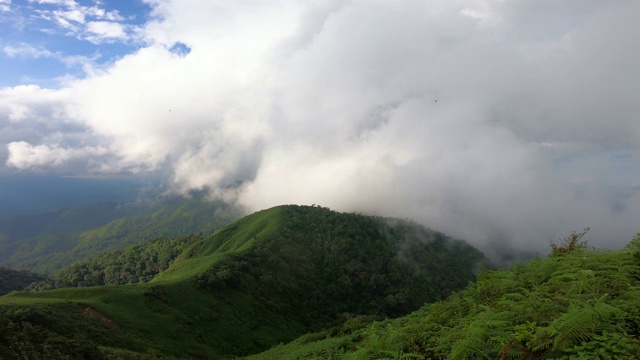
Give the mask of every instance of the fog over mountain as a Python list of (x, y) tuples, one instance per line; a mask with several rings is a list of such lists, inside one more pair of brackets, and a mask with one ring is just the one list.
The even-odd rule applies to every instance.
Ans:
[(103, 66), (87, 66), (82, 76), (60, 78), (59, 86), (47, 87), (30, 82), (0, 89), (0, 158), (4, 172), (30, 172), (99, 176), (106, 175), (145, 176), (164, 174), (177, 191), (203, 190), (255, 210), (285, 203), (319, 204), (338, 210), (407, 217), (480, 246), (500, 244), (526, 250), (545, 251), (549, 241), (588, 226), (593, 228), (589, 238), (596, 246), (621, 247), (640, 229), (640, 100), (640, 33), (637, 29), (640, 1), (526, 0), (271, 1), (145, 0), (152, 10), (149, 19), (134, 32), (139, 49)]

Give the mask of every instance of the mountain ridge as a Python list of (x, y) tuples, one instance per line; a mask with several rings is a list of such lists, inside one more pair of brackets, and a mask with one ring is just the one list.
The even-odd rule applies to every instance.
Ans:
[[(401, 222), (392, 228), (381, 218), (337, 212), (318, 207), (282, 206), (261, 211), (240, 219), (211, 235), (198, 238), (165, 270), (148, 282), (128, 285), (63, 288), (46, 291), (18, 292), (0, 298), (0, 308), (9, 322), (15, 324), (23, 317), (15, 315), (15, 307), (20, 306), (46, 319), (65, 311), (74, 312), (69, 317), (86, 319), (94, 310), (118, 326), (119, 331), (90, 339), (106, 358), (113, 358), (120, 351), (132, 352), (140, 356), (149, 351), (170, 356), (197, 358), (223, 358), (254, 353), (334, 322), (344, 313), (378, 316), (396, 316), (466, 285), (472, 279), (478, 264), (486, 261), (480, 252), (468, 245), (414, 224)], [(465, 251), (474, 263), (465, 264), (467, 272), (440, 274), (445, 281), (441, 285), (428, 269), (431, 264), (421, 263), (426, 258), (416, 257), (416, 263), (409, 266), (399, 260), (395, 246), (402, 241), (414, 241), (431, 233), (443, 263), (455, 263)], [(33, 325), (47, 334), (44, 338), (61, 337), (70, 341), (81, 334), (80, 325), (63, 334), (56, 331), (56, 320)], [(94, 332), (102, 334), (109, 327), (98, 317), (92, 317)], [(415, 243), (414, 252), (429, 252), (428, 244)], [(423, 267), (425, 271), (414, 271), (416, 264)], [(76, 309), (63, 304), (79, 304)], [(43, 351), (34, 344), (34, 351)]]

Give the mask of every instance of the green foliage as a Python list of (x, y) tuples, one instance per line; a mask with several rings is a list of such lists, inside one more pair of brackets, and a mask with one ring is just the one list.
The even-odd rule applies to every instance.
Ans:
[[(581, 236), (571, 236), (562, 250), (544, 259), (535, 259), (526, 265), (516, 264), (509, 270), (489, 271), (479, 276), (477, 282), (454, 294), (444, 301), (428, 305), (408, 316), (354, 331), (347, 339), (343, 338), (342, 350), (329, 346), (333, 338), (326, 336), (314, 336), (313, 347), (340, 359), (395, 357), (384, 355), (407, 353), (420, 355), (426, 359), (640, 359), (640, 264), (634, 256), (637, 236), (626, 251), (594, 251), (579, 242)], [(297, 341), (277, 349), (278, 353), (290, 352), (304, 354), (310, 352), (307, 344)], [(251, 359), (270, 359), (274, 353), (270, 350)]]
[(179, 255), (196, 242), (201, 240), (205, 237), (201, 233), (188, 236), (168, 239), (164, 238), (159, 238), (131, 246), (121, 250), (114, 250), (106, 253), (101, 256), (78, 262), (53, 274), (50, 278), (33, 284), (26, 289), (30, 290), (42, 290), (65, 287), (82, 287), (108, 285), (119, 285), (148, 282), (155, 278), (158, 274), (170, 267)]
[(626, 245), (626, 249), (630, 251), (633, 255), (636, 260), (640, 261), (640, 233), (639, 233), (634, 236), (634, 237), (631, 242)]
[(407, 222), (352, 214), (342, 214), (318, 207), (287, 206), (282, 208), (280, 232), (264, 238), (261, 242), (245, 251), (233, 254), (197, 276), (199, 288), (217, 291), (228, 288), (249, 292), (279, 313), (284, 313), (313, 329), (320, 328), (344, 312), (395, 317), (416, 309), (426, 302), (431, 302), (465, 286), (474, 279), (474, 272), (484, 259), (481, 253), (464, 242), (452, 240), (441, 234)]
[[(23, 310), (46, 305), (51, 309), (37, 325), (46, 333), (42, 338), (60, 338), (73, 343), (77, 334), (86, 336), (96, 345), (102, 356), (109, 358), (144, 358), (157, 355), (193, 358), (222, 358), (252, 354), (317, 329), (329, 328), (327, 336), (341, 336), (334, 343), (337, 351), (325, 352), (326, 348), (316, 349), (315, 357), (325, 358), (354, 351), (357, 341), (354, 337), (373, 320), (404, 314), (468, 284), (485, 261), (481, 253), (464, 242), (452, 240), (441, 234), (407, 222), (352, 214), (342, 214), (318, 207), (283, 206), (259, 212), (239, 220), (211, 235), (158, 239), (81, 262), (54, 275), (54, 286), (76, 286), (50, 290), (13, 293), (0, 298), (0, 311), (8, 306), (20, 306)], [(374, 356), (390, 358), (412, 358), (417, 352), (402, 348), (387, 348), (394, 340), (381, 339), (380, 351)], [(108, 328), (106, 336), (87, 320)], [(65, 307), (81, 305), (76, 313)], [(102, 283), (115, 284), (107, 286), (88, 286)], [(309, 345), (317, 343), (313, 338), (307, 338)], [(88, 328), (86, 334), (77, 329)], [(396, 340), (407, 340), (403, 335)], [(19, 345), (12, 342), (11, 349)]]
[[(0, 359), (106, 359), (91, 338), (106, 337), (107, 341), (113, 341), (114, 336), (110, 335), (107, 327), (96, 320), (83, 316), (81, 308), (77, 305), (64, 304), (54, 308), (49, 305), (43, 305), (26, 308), (12, 306), (0, 308)], [(51, 322), (59, 322), (61, 327), (52, 332)]]
[(558, 359), (566, 360), (577, 359), (599, 359), (603, 360), (624, 359), (631, 359), (640, 357), (640, 340), (636, 337), (626, 336), (617, 332), (612, 332), (604, 331), (600, 334), (594, 335), (591, 340), (581, 342), (580, 344), (564, 350), (565, 355), (558, 357)]
[(26, 287), (35, 282), (43, 281), (46, 278), (42, 275), (38, 274), (27, 271), (19, 271), (0, 267), (0, 296), (8, 293), (14, 290), (22, 290)]
[(551, 242), (550, 246), (552, 250), (551, 256), (557, 256), (561, 255), (580, 249), (585, 250), (588, 246), (586, 241), (580, 241), (586, 234), (591, 228), (586, 228), (581, 232), (572, 231), (569, 236), (560, 240), (562, 241), (558, 244)]

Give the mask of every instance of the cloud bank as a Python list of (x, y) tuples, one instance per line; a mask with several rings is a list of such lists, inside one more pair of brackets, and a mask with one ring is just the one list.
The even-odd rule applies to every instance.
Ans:
[[(147, 45), (105, 69), (68, 82), (62, 89), (47, 89), (29, 85), (0, 89), (0, 141), (6, 144), (3, 156), (6, 167), (75, 173), (169, 173), (169, 180), (179, 191), (204, 190), (255, 210), (284, 203), (319, 204), (339, 210), (407, 217), (486, 248), (496, 245), (544, 252), (549, 241), (590, 225), (594, 244), (619, 248), (640, 230), (636, 222), (640, 211), (640, 84), (640, 34), (634, 29), (640, 5), (637, 1), (415, 1), (256, 1), (146, 0), (153, 8), (152, 19), (139, 30)], [(103, 39), (117, 39), (125, 33), (105, 23), (95, 22), (92, 30)], [(172, 51), (177, 43), (190, 51)]]

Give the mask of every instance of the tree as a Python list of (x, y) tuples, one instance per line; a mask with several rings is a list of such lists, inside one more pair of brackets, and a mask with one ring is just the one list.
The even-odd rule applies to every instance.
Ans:
[(569, 236), (563, 239), (560, 239), (561, 243), (557, 244), (552, 241), (550, 245), (552, 249), (551, 256), (556, 256), (561, 255), (572, 252), (578, 249), (582, 249), (583, 250), (588, 248), (587, 241), (580, 241), (586, 234), (591, 229), (588, 227), (581, 232), (572, 231)]

